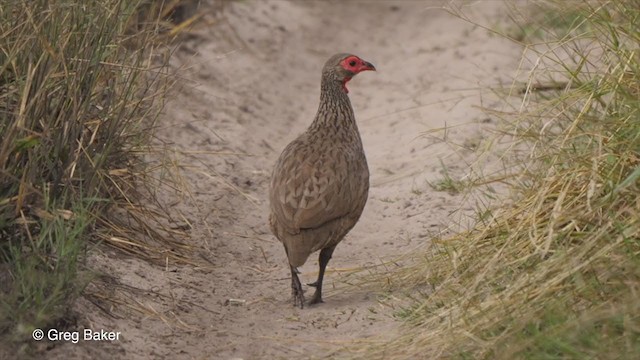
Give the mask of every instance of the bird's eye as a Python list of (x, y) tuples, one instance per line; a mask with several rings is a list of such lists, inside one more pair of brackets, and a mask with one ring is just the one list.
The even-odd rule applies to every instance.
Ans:
[(353, 67), (354, 66), (356, 65), (356, 61), (355, 60), (351, 60), (349, 63), (349, 65)]

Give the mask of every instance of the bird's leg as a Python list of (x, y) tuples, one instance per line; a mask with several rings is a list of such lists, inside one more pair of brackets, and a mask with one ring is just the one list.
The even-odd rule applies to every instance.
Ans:
[(323, 279), (326, 267), (328, 263), (332, 256), (335, 246), (334, 247), (322, 249), (319, 256), (319, 272), (317, 281), (308, 285), (316, 288), (315, 292), (312, 298), (309, 303), (310, 305), (324, 302), (322, 301), (322, 287)]
[(292, 291), (293, 303), (295, 307), (299, 304), (301, 310), (304, 306), (304, 297), (302, 288), (301, 283), (298, 277), (298, 270), (294, 267), (290, 265), (292, 284), (291, 283)]

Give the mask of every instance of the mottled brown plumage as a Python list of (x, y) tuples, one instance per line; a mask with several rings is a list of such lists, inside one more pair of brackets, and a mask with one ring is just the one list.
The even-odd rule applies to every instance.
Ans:
[(278, 160), (273, 171), (270, 188), (270, 225), (273, 233), (284, 245), (289, 262), (292, 276), (292, 289), (294, 305), (304, 306), (304, 298), (296, 267), (304, 264), (311, 253), (320, 250), (319, 264), (320, 270), (317, 281), (309, 285), (317, 288), (310, 304), (322, 302), (322, 282), (326, 266), (336, 246), (353, 227), (361, 215), (367, 199), (369, 186), (369, 171), (358, 129), (347, 93), (346, 83), (359, 72), (376, 69), (371, 64), (353, 55), (337, 53), (327, 61), (322, 72), (320, 104), (315, 119), (307, 130), (285, 148)]

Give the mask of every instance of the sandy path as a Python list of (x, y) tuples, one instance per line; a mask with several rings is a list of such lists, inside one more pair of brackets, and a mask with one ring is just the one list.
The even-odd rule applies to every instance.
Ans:
[[(209, 17), (214, 25), (198, 31), (197, 38), (187, 41), (171, 62), (177, 67), (189, 66), (182, 74), (187, 79), (167, 107), (160, 136), (181, 149), (218, 152), (186, 158), (183, 165), (200, 168), (184, 172), (192, 183), (193, 200), (185, 200), (174, 207), (193, 225), (192, 236), (214, 267), (208, 269), (174, 266), (160, 269), (133, 259), (109, 259), (103, 267), (126, 283), (167, 295), (148, 305), (168, 317), (174, 316), (186, 325), (166, 324), (153, 317), (141, 319), (113, 319), (89, 313), (89, 326), (122, 331), (124, 340), (103, 350), (85, 345), (70, 351), (71, 345), (57, 348), (51, 354), (82, 353), (98, 358), (247, 359), (322, 357), (345, 346), (347, 340), (367, 338), (383, 339), (398, 330), (390, 308), (379, 304), (374, 291), (342, 286), (340, 271), (374, 264), (414, 249), (443, 227), (460, 209), (463, 196), (434, 191), (426, 182), (441, 180), (442, 160), (454, 178), (464, 175), (484, 132), (494, 126), (475, 105), (492, 106), (480, 97), (478, 88), (507, 80), (517, 67), (518, 48), (438, 9), (442, 1), (372, 1), (326, 2), (244, 1), (227, 3), (223, 15)], [(372, 176), (370, 197), (361, 221), (338, 247), (329, 266), (324, 304), (302, 310), (291, 307), (288, 269), (283, 248), (267, 230), (267, 188), (270, 171), (282, 148), (310, 123), (318, 106), (320, 67), (331, 54), (348, 51), (374, 63), (379, 72), (362, 74), (350, 82), (350, 95), (359, 124)], [(484, 2), (467, 10), (484, 24), (495, 23), (501, 2)], [(453, 127), (447, 134), (448, 143), (429, 138), (418, 138), (421, 132), (447, 125)], [(316, 276), (316, 255), (301, 269), (303, 282)], [(224, 304), (229, 299), (244, 299), (245, 305)]]

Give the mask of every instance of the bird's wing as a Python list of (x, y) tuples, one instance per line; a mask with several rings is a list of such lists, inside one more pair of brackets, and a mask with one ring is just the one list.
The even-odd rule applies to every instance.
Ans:
[(271, 187), (271, 210), (280, 223), (293, 233), (297, 233), (302, 229), (318, 227), (327, 222), (346, 215), (352, 211), (354, 207), (349, 198), (347, 182), (348, 172), (345, 166), (334, 158), (328, 161), (332, 154), (309, 154), (305, 157), (305, 153), (301, 151), (302, 156), (293, 156), (279, 163), (274, 170)]

